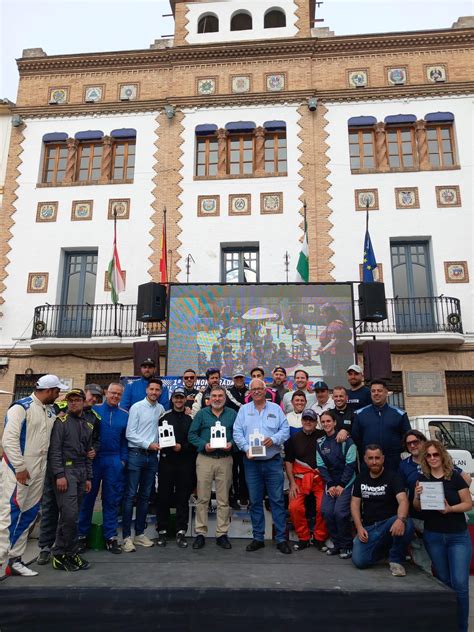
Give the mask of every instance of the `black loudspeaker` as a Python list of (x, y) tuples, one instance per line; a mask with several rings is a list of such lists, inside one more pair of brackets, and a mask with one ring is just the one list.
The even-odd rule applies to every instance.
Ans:
[(363, 344), (364, 370), (364, 376), (366, 381), (369, 382), (374, 379), (391, 380), (392, 376), (391, 356), (390, 349), (390, 343), (385, 341), (368, 341)]
[(378, 282), (363, 282), (358, 285), (359, 301), (359, 312), (360, 320), (366, 322), (379, 322), (387, 318), (387, 313), (386, 304), (384, 283)]
[(145, 322), (156, 322), (165, 320), (166, 310), (166, 286), (154, 282), (150, 282), (138, 286), (137, 311), (137, 320)]
[(144, 360), (149, 359), (154, 361), (156, 365), (155, 375), (160, 375), (160, 369), (159, 346), (157, 341), (144, 341), (140, 342), (135, 342), (133, 345), (134, 367), (134, 375), (139, 377), (141, 364)]

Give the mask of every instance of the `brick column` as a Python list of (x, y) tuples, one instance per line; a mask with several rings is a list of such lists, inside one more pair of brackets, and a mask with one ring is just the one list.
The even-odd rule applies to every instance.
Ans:
[(103, 150), (101, 168), (101, 175), (99, 181), (100, 184), (105, 184), (110, 182), (112, 178), (112, 140), (110, 136), (104, 136), (102, 140)]
[(255, 175), (260, 176), (265, 175), (265, 130), (262, 126), (255, 128)]
[(387, 148), (385, 124), (386, 123), (380, 122), (375, 125), (375, 161), (377, 170), (381, 172), (388, 172), (390, 169), (388, 158), (388, 152)]
[(218, 153), (218, 176), (226, 176), (227, 160), (227, 142), (228, 132), (223, 128), (217, 129)]
[(72, 138), (68, 138), (66, 142), (67, 150), (67, 155), (66, 170), (63, 182), (67, 184), (75, 181), (76, 163), (78, 143), (76, 139)]
[(426, 130), (426, 122), (423, 120), (417, 120), (415, 124), (415, 133), (417, 144), (418, 153), (419, 161), (419, 166), (420, 170), (430, 170), (430, 166), (428, 154), (428, 148)]

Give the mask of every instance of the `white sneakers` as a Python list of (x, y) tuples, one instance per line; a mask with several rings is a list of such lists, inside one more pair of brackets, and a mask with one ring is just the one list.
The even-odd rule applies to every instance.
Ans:
[(406, 576), (406, 571), (403, 565), (402, 565), (398, 563), (390, 562), (389, 565), (392, 576), (398, 577), (402, 577)]
[(136, 551), (135, 545), (139, 545), (145, 547), (154, 547), (154, 542), (148, 538), (145, 534), (140, 534), (133, 539), (130, 537), (125, 538), (123, 542), (122, 549), (125, 552), (132, 552)]
[(4, 573), (8, 576), (17, 576), (30, 577), (37, 576), (38, 572), (35, 571), (26, 566), (21, 560), (17, 560), (7, 565)]
[(140, 534), (140, 535), (134, 537), (134, 544), (139, 545), (145, 547), (153, 547), (155, 543), (144, 534)]
[(122, 550), (125, 552), (132, 552), (136, 551), (136, 548), (131, 537), (128, 537), (124, 539), (122, 546)]

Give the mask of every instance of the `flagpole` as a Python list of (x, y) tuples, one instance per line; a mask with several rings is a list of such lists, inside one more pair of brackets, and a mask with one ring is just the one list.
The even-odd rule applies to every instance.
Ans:
[(168, 263), (167, 240), (167, 229), (166, 218), (167, 212), (166, 205), (163, 209), (163, 226), (164, 244), (163, 251), (165, 259), (164, 264), (164, 268), (167, 275), (166, 284), (167, 286), (169, 282), (168, 273)]
[(368, 232), (369, 226), (369, 201), (367, 198), (366, 203), (366, 233)]
[(305, 232), (307, 229), (307, 206), (305, 198), (303, 202), (304, 218), (304, 222)]
[[(116, 246), (116, 239), (117, 217), (117, 210), (115, 205), (113, 210), (114, 222), (114, 230), (113, 251), (114, 252), (113, 256), (115, 256)], [(117, 336), (117, 301), (114, 301), (114, 335)]]

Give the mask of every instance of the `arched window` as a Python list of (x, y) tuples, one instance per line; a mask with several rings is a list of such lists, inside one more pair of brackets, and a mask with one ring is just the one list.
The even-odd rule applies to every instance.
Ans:
[(252, 30), (252, 17), (249, 13), (245, 12), (239, 12), (234, 14), (231, 20), (230, 31)]
[(218, 32), (219, 28), (219, 21), (216, 15), (210, 14), (205, 15), (201, 16), (198, 22), (198, 33), (205, 33)]
[(264, 28), (279, 28), (286, 27), (286, 16), (284, 12), (280, 9), (271, 9), (265, 14), (264, 19)]

